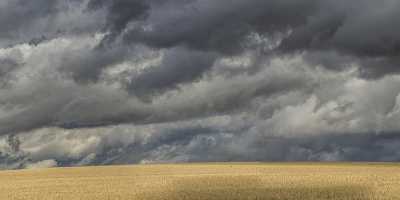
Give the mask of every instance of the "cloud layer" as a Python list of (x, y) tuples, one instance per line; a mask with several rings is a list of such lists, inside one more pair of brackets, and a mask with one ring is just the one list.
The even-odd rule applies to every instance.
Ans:
[(0, 115), (0, 168), (25, 168), (97, 164), (208, 161), (349, 160), (378, 161), (400, 161), (400, 153), (396, 146), (400, 145), (399, 125), (400, 115), (400, 75), (398, 71), (400, 47), (399, 4), (398, 0), (356, 0), (352, 1), (314, 0), (228, 0), (76, 0), (58, 1), (40, 0), (34, 3), (27, 3), (20, 0), (0, 1)]

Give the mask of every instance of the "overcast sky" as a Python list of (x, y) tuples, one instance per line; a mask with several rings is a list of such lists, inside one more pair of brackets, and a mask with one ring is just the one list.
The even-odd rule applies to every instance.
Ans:
[(113, 164), (224, 161), (400, 161), (400, 19), (400, 1), (394, 0), (133, 0), (0, 0), (0, 165), (1, 169)]

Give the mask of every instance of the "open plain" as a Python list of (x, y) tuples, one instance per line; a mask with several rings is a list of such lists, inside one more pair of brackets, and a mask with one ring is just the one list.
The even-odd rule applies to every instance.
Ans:
[(21, 200), (51, 200), (55, 199), (68, 200), (88, 199), (93, 200), (112, 200), (116, 199), (123, 200), (135, 199), (156, 200), (198, 200), (202, 199), (221, 200), (227, 199), (240, 200), (280, 199), (285, 200), (306, 199), (325, 200), (332, 199), (347, 200), (400, 199), (400, 165), (392, 163), (383, 164), (375, 163), (210, 163), (206, 164), (171, 164), (149, 165), (117, 166), (89, 167), (38, 169), (7, 171), (0, 172), (0, 199)]

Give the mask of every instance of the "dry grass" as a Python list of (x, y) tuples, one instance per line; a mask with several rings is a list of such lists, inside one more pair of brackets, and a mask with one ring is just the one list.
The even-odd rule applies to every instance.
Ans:
[(400, 199), (400, 165), (392, 164), (367, 164), (333, 163), (329, 164), (307, 163), (266, 164), (258, 163), (231, 163), (217, 164), (159, 165), (119, 166), (107, 167), (62, 168), (33, 170), (7, 171), (0, 172), (0, 199), (27, 199), (40, 200), (57, 199), (66, 200), (89, 199), (98, 200), (119, 199), (123, 200), (130, 199), (137, 199), (156, 200), (167, 199), (176, 200), (209, 199), (213, 200), (258, 199), (306, 200), (313, 199), (367, 200), (372, 199)]

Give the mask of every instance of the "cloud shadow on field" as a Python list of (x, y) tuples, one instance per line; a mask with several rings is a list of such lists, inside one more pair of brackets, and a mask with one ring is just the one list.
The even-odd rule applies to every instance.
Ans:
[[(173, 186), (168, 190), (163, 190), (159, 193), (147, 194), (145, 199), (165, 199), (188, 200), (222, 200), (226, 199), (233, 200), (295, 200), (303, 199), (306, 200), (310, 199), (317, 200), (335, 200), (339, 199), (356, 200), (365, 200), (372, 199), (372, 190), (366, 186), (347, 184), (349, 185), (333, 185), (313, 187), (314, 186), (304, 186), (304, 184), (293, 186), (287, 186), (265, 185), (269, 184), (256, 176), (239, 175), (241, 176), (199, 176), (181, 177), (173, 181)], [(290, 184), (289, 180), (286, 185)]]

